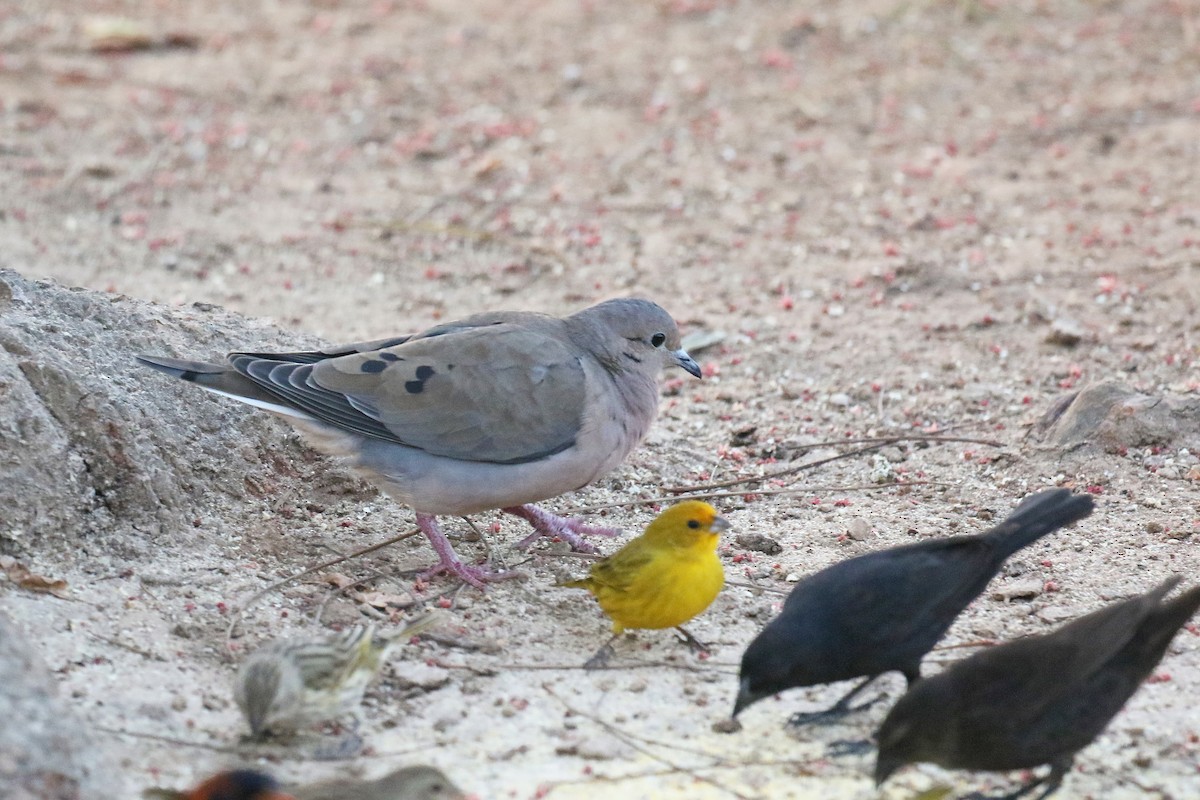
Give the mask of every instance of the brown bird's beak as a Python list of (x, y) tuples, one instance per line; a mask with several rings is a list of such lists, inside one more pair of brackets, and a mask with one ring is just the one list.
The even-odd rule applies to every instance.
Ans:
[(700, 365), (683, 349), (682, 348), (670, 352), (676, 365), (682, 368), (690, 374), (697, 378), (702, 378), (702, 371)]

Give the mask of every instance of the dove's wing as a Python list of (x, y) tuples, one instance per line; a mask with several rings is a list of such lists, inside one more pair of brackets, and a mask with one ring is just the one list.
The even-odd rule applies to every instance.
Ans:
[[(281, 354), (235, 353), (228, 358), (235, 371), (253, 384), (254, 389), (227, 378), (216, 385), (221, 369), (213, 367), (198, 383), (234, 396), (254, 398), (262, 406), (264, 393), (275, 400), (283, 413), (300, 413), (344, 430), (417, 448), (436, 455), (471, 461), (517, 463), (543, 458), (572, 446), (583, 422), (586, 386), (582, 352), (565, 336), (554, 336), (554, 320), (535, 316), (531, 325), (510, 319), (478, 327), (460, 325), (439, 329), (374, 350), (367, 345), (351, 345), (323, 352)], [(179, 362), (197, 373), (204, 364)]]

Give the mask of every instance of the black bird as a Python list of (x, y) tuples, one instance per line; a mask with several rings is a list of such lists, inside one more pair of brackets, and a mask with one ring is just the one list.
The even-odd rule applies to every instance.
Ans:
[(1090, 515), (1093, 509), (1093, 497), (1055, 488), (1027, 497), (1004, 521), (982, 534), (950, 537), (870, 553), (835, 564), (800, 581), (788, 596), (782, 611), (748, 646), (741, 663), (739, 691), (733, 711), (734, 717), (752, 703), (787, 689), (867, 677), (832, 707), (817, 714), (796, 714), (789, 721), (794, 725), (865, 708), (870, 703), (851, 708), (849, 702), (878, 676), (893, 669), (902, 672), (910, 686), (920, 678), (920, 663), (961, 612), (983, 590), (1008, 557), (1052, 531)]
[(1180, 580), (1176, 576), (1147, 593), (1102, 608), (1044, 635), (1031, 636), (980, 652), (917, 684), (896, 703), (878, 731), (879, 753), (874, 777), (880, 784), (904, 764), (927, 761), (949, 768), (980, 770), (1014, 770), (1050, 765), (1050, 773), (1027, 783), (1006, 798), (1018, 798), (1043, 785), (1042, 799), (1058, 788), (1072, 765), (1075, 754), (1094, 740), (1158, 664), (1179, 628), (1200, 608), (1200, 585), (1162, 603), (1163, 598)]

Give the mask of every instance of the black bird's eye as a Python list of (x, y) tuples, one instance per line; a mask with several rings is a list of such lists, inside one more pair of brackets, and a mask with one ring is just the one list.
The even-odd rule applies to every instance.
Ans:
[(701, 527), (701, 523), (697, 520), (693, 519), (687, 521), (687, 526), (692, 529), (697, 529)]
[(660, 347), (666, 342), (666, 334), (659, 332), (652, 335), (650, 342), (654, 348)]

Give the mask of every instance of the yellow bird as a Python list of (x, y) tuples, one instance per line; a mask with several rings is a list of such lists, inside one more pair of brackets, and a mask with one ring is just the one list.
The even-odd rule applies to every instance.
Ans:
[(680, 626), (708, 608), (724, 585), (723, 567), (716, 553), (720, 532), (729, 529), (729, 523), (709, 504), (698, 501), (685, 501), (668, 508), (649, 524), (643, 533), (606, 558), (593, 564), (587, 578), (565, 582), (561, 586), (586, 589), (594, 595), (603, 611), (613, 622), (613, 637), (586, 664), (587, 669), (602, 666), (612, 654), (612, 644), (627, 629), (655, 629), (676, 628), (695, 649), (708, 649)]

